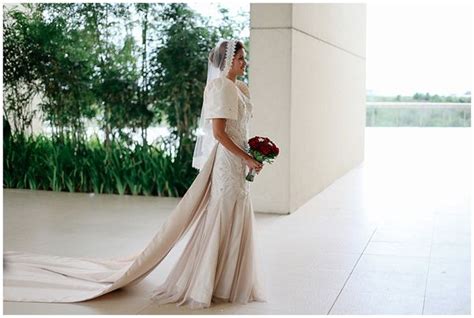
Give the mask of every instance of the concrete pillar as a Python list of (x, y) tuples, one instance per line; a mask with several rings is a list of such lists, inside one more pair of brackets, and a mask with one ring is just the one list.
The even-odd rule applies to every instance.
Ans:
[(251, 4), (251, 20), (249, 58), (249, 87), (254, 106), (254, 117), (251, 122), (250, 136), (261, 135), (271, 138), (280, 147), (280, 155), (272, 165), (267, 164), (260, 174), (256, 176), (251, 193), (255, 211), (287, 214), (293, 212), (340, 177), (361, 163), (364, 158), (364, 135), (366, 115), (365, 97), (366, 4), (268, 4)]

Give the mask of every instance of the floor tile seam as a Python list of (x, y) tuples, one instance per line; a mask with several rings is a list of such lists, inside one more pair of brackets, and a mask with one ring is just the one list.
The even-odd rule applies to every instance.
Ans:
[(330, 315), (332, 310), (339, 298), (344, 289), (358, 264), (361, 258), (364, 254), (364, 252), (367, 248), (371, 241), (377, 230), (377, 226), (373, 231), (364, 248), (360, 254), (343, 285), (338, 294), (334, 300), (332, 304), (327, 313), (327, 315)]

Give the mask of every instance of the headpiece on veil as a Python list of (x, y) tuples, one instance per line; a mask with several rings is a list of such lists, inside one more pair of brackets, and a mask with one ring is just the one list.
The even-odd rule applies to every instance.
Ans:
[[(233, 40), (225, 40), (221, 39), (211, 51), (209, 55), (208, 64), (208, 68), (206, 86), (214, 80), (221, 77), (226, 77), (232, 65), (237, 41)], [(205, 98), (203, 98), (203, 102), (198, 127), (196, 131), (197, 138), (194, 150), (192, 165), (194, 168), (201, 169), (206, 161), (213, 147), (217, 141), (215, 139), (213, 135), (211, 121), (205, 118)]]

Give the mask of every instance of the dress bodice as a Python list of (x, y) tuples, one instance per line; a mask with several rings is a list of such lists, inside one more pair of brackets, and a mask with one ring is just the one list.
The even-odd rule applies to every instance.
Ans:
[[(245, 179), (248, 169), (244, 161), (219, 143), (217, 146), (216, 156), (214, 165), (212, 181), (213, 185), (211, 192), (211, 196), (221, 196), (223, 195), (232, 197), (236, 196), (247, 196), (249, 193), (249, 183)], [(246, 84), (237, 80), (234, 85), (238, 95), (238, 105), (235, 119), (228, 118), (226, 121), (226, 132), (231, 140), (244, 151), (248, 152), (249, 126), (250, 120), (253, 116), (253, 106), (250, 100), (250, 95)]]
[(243, 149), (248, 150), (249, 126), (250, 118), (253, 117), (253, 106), (250, 99), (250, 95), (247, 87), (245, 83), (241, 81), (236, 80), (235, 86), (237, 87), (238, 95), (238, 111), (237, 120), (227, 120), (226, 125), (226, 131), (230, 138)]

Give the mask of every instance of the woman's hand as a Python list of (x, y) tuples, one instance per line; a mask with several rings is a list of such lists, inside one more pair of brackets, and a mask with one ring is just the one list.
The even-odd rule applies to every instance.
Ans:
[(248, 166), (250, 170), (253, 169), (257, 172), (257, 175), (263, 167), (263, 163), (261, 163), (253, 158), (252, 158), (249, 154), (245, 160), (246, 165)]
[(213, 118), (212, 121), (213, 132), (214, 138), (220, 142), (223, 146), (236, 155), (240, 157), (244, 156), (244, 160), (249, 169), (254, 169), (258, 174), (263, 167), (263, 164), (256, 160), (250, 155), (235, 144), (229, 137), (225, 131), (226, 123), (226, 118)]

